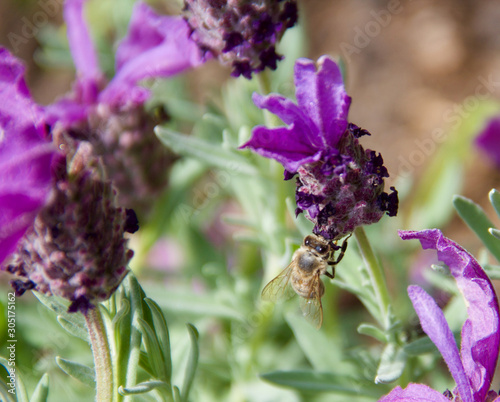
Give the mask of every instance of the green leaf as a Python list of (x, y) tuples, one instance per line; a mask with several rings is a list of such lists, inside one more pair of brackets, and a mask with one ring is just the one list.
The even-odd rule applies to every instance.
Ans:
[(162, 381), (156, 381), (152, 380), (150, 381), (143, 382), (131, 387), (127, 387), (127, 388), (120, 386), (118, 390), (119, 393), (124, 396), (141, 394), (149, 392), (157, 388), (165, 388), (169, 389), (170, 385)]
[(384, 344), (388, 341), (388, 338), (385, 332), (378, 327), (375, 326), (371, 324), (365, 323), (361, 323), (358, 327), (357, 329), (358, 333), (364, 335), (372, 337)]
[(496, 280), (500, 279), (500, 266), (496, 265), (485, 264), (484, 267), (485, 270), (490, 279), (495, 280)]
[(189, 334), (191, 343), (191, 348), (186, 369), (181, 393), (182, 401), (187, 402), (190, 390), (193, 382), (197, 367), (199, 358), (199, 346), (198, 342), (199, 334), (196, 328), (191, 324), (187, 324)]
[(154, 323), (154, 331), (158, 340), (159, 346), (162, 354), (164, 367), (165, 377), (161, 379), (171, 384), (172, 366), (170, 344), (170, 340), (168, 328), (167, 323), (163, 314), (160, 308), (156, 302), (149, 298), (145, 298), (144, 300), (148, 306), (152, 314)]
[(339, 350), (331, 347), (332, 343), (332, 339), (327, 337), (324, 332), (319, 331), (311, 325), (305, 322), (304, 318), (294, 313), (286, 313), (285, 319), (292, 330), (296, 340), (309, 361), (314, 368), (319, 371), (327, 370), (333, 367), (338, 368), (340, 372), (342, 366), (347, 365), (342, 362), (342, 356)]
[(500, 192), (495, 189), (492, 189), (489, 193), (489, 197), (490, 201), (496, 212), (499, 217), (500, 217)]
[(160, 379), (164, 379), (166, 377), (165, 366), (159, 344), (157, 339), (155, 333), (148, 323), (143, 319), (139, 317), (139, 323), (141, 328), (142, 336), (146, 349), (149, 360), (154, 371), (155, 377)]
[(182, 402), (182, 400), (179, 388), (176, 386), (174, 386), (173, 389), (174, 402)]
[(157, 126), (155, 132), (160, 141), (177, 153), (193, 157), (212, 166), (238, 173), (254, 176), (258, 173), (255, 167), (252, 165), (242, 156), (233, 151), (228, 150), (196, 137), (186, 135), (175, 132), (165, 127)]
[(453, 203), (459, 215), (476, 234), (491, 253), (500, 262), (500, 242), (490, 234), (489, 229), (494, 227), (493, 223), (488, 218), (481, 207), (472, 201), (462, 196), (454, 196)]
[(403, 349), (405, 353), (409, 356), (416, 356), (427, 353), (436, 352), (437, 349), (434, 343), (427, 337), (423, 337), (404, 345)]
[[(17, 402), (30, 402), (25, 387), (18, 370), (16, 370), (16, 375), (15, 379), (16, 379), (15, 389), (17, 398)], [(3, 382), (3, 377), (1, 382), (0, 380), (0, 396), (5, 399), (5, 402), (16, 402), (16, 398), (12, 394), (7, 391), (11, 389), (7, 384)], [(7, 372), (10, 366), (7, 359), (0, 357), (0, 365), (4, 366)]]
[(165, 292), (164, 286), (148, 285), (147, 290), (148, 296), (157, 301), (162, 309), (174, 312), (180, 315), (190, 314), (201, 317), (210, 316), (219, 318), (235, 320), (243, 322), (244, 318), (240, 311), (235, 307), (230, 305), (225, 301), (219, 300), (212, 294), (197, 294), (187, 289), (180, 291), (173, 291)]
[(385, 383), (389, 383), (399, 378), (403, 372), (406, 364), (406, 354), (402, 348), (392, 343), (388, 343), (384, 349), (375, 379), (375, 384)]
[(368, 386), (363, 386), (359, 384), (359, 380), (327, 372), (305, 371), (296, 370), (298, 371), (277, 371), (260, 375), (261, 378), (269, 382), (282, 386), (295, 389), (304, 392), (327, 392), (360, 396), (366, 396), (377, 397), (380, 395)]
[(490, 234), (494, 236), (496, 239), (500, 240), (500, 230), (493, 228), (489, 228), (489, 230), (488, 230)]
[(88, 335), (88, 331), (85, 325), (81, 326), (80, 320), (74, 320), (68, 321), (64, 316), (58, 315), (57, 318), (58, 323), (60, 324), (62, 328), (72, 335), (79, 338), (88, 343), (90, 342)]
[(49, 390), (49, 377), (47, 373), (45, 373), (40, 380), (37, 385), (30, 399), (30, 402), (43, 402), (47, 401), (48, 394)]
[(120, 306), (120, 308), (115, 315), (112, 320), (112, 325), (116, 327), (117, 329), (121, 325), (121, 321), (129, 314), (130, 310), (130, 304), (128, 300), (126, 299), (121, 299)]
[(95, 373), (94, 369), (85, 365), (75, 362), (64, 359), (58, 356), (55, 360), (58, 366), (67, 374), (81, 382), (86, 385), (93, 388), (95, 387)]
[[(122, 300), (125, 299), (130, 306), (130, 311), (124, 314), (123, 318), (118, 319), (119, 325), (115, 330), (113, 338), (117, 347), (117, 355), (114, 364), (118, 369), (117, 382), (118, 386), (130, 387), (135, 386), (139, 367), (141, 341), (142, 337), (140, 327), (139, 320), (142, 316), (142, 301), (144, 294), (134, 275), (130, 272), (120, 286), (120, 293)], [(125, 304), (119, 304), (124, 308)]]

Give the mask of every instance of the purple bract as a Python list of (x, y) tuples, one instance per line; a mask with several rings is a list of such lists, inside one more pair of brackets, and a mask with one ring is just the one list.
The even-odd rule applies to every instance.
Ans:
[(418, 315), (423, 329), (436, 346), (443, 357), (457, 385), (453, 393), (447, 390), (447, 396), (422, 384), (410, 384), (404, 389), (397, 387), (381, 399), (382, 402), (397, 401), (448, 401), (454, 397), (463, 402), (500, 401), (496, 391), (490, 391), (490, 386), (495, 370), (498, 357), (500, 340), (500, 317), (498, 300), (491, 282), (477, 261), (465, 250), (457, 244), (444, 236), (438, 229), (419, 231), (400, 231), (402, 240), (419, 239), (424, 249), (433, 249), (437, 251), (438, 259), (448, 265), (449, 269), (466, 301), (468, 317), (462, 328), (460, 353), (443, 313), (431, 296), (418, 286), (410, 286), (407, 291)]
[(5, 49), (0, 48), (0, 203), (0, 264), (13, 252), (19, 240), (32, 223), (39, 210), (43, 207), (48, 200), (52, 187), (52, 179), (51, 166), (57, 151), (50, 141), (47, 136), (43, 112), (39, 106), (34, 103), (30, 96), (24, 80), (24, 66)]

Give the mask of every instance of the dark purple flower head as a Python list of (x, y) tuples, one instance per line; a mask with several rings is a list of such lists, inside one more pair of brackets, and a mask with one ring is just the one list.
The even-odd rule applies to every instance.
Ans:
[(489, 279), (477, 261), (465, 250), (457, 244), (444, 236), (438, 229), (417, 232), (401, 231), (400, 235), (403, 240), (412, 239), (419, 239), (424, 249), (433, 249), (437, 251), (438, 259), (448, 265), (460, 291), (466, 300), (468, 317), (462, 328), (460, 353), (457, 347), (452, 333), (441, 310), (431, 296), (418, 286), (410, 286), (407, 291), (418, 315), (423, 329), (441, 353), (457, 385), (453, 393), (447, 390), (447, 397), (423, 384), (410, 384), (404, 389), (397, 387), (379, 401), (385, 402), (406, 400), (447, 401), (454, 397), (462, 402), (494, 401), (499, 396), (490, 388), (498, 357), (500, 341), (500, 315), (497, 297)]
[(11, 283), (18, 296), (31, 288), (47, 294), (57, 294), (71, 301), (70, 311), (84, 311), (90, 305), (109, 297), (127, 273), (126, 266), (132, 255), (132, 251), (127, 249), (124, 231), (136, 229), (132, 214), (115, 206), (115, 191), (106, 179), (100, 158), (96, 157), (90, 142), (74, 137), (75, 131), (62, 129), (65, 125), (56, 123), (51, 127), (47, 124), (48, 118), (46, 111), (34, 103), (30, 96), (25, 83), (23, 65), (6, 50), (0, 48), (0, 164), (2, 168), (0, 201), (2, 212), (0, 220), (0, 265), (16, 277)]
[(350, 233), (358, 226), (378, 222), (385, 212), (390, 216), (396, 215), (398, 206), (397, 192), (393, 189), (391, 195), (384, 192), (384, 178), (389, 176), (381, 155), (371, 150), (364, 150), (358, 139), (369, 132), (349, 122), (347, 118), (351, 99), (345, 91), (340, 70), (332, 59), (324, 56), (318, 60), (318, 70), (310, 59), (298, 59), (295, 65), (295, 80), (297, 104), (280, 95), (273, 94), (266, 96), (254, 94), (253, 100), (256, 105), (277, 115), (288, 126), (275, 128), (260, 126), (254, 128), (251, 139), (242, 148), (248, 147), (263, 156), (277, 160), (285, 167), (285, 180), (298, 174), (296, 195), (297, 213), (303, 212), (315, 225), (313, 232), (327, 239), (336, 240)]
[(142, 80), (172, 76), (204, 62), (203, 56), (197, 45), (189, 38), (190, 28), (182, 17), (160, 16), (143, 2), (138, 2), (134, 7), (127, 35), (118, 46), (116, 54), (116, 74), (110, 81), (106, 81), (99, 67), (96, 53), (83, 17), (84, 0), (67, 0), (64, 5), (64, 15), (68, 28), (68, 38), (77, 72), (77, 78), (72, 92), (47, 108), (52, 126), (58, 124), (64, 130), (71, 130), (92, 143), (96, 153), (102, 156), (108, 175), (118, 190), (119, 204), (133, 208), (144, 214), (149, 210), (151, 203), (166, 184), (168, 168), (174, 160), (171, 154), (165, 147), (161, 147), (153, 131), (154, 121), (144, 108), (144, 104), (151, 96), (150, 90), (140, 85)]
[(251, 80), (252, 73), (258, 73), (267, 67), (273, 70), (277, 68), (277, 63), (284, 57), (276, 53), (275, 46), (287, 29), (295, 25), (297, 18), (297, 6), (295, 0), (278, 1), (268, 0), (251, 1), (247, 0), (185, 0), (185, 10), (186, 18), (192, 30), (191, 38), (199, 44), (200, 48), (210, 52), (217, 57), (221, 63), (230, 65), (232, 69), (232, 76), (237, 77), (241, 75)]
[(24, 80), (24, 66), (5, 49), (0, 48), (0, 211), (0, 264), (13, 252), (18, 242), (28, 228), (33, 222), (38, 212), (46, 203), (49, 199), (52, 187), (51, 167), (56, 155), (56, 149), (46, 137), (44, 116), (41, 108), (32, 101)]
[(486, 126), (476, 139), (476, 144), (496, 165), (496, 166), (500, 168), (500, 117), (496, 117), (491, 119)]

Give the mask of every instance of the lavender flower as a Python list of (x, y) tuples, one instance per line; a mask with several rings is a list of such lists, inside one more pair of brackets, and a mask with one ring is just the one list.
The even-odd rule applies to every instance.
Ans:
[(250, 80), (253, 73), (262, 71), (267, 67), (273, 70), (277, 68), (277, 63), (284, 57), (276, 53), (275, 46), (287, 29), (295, 25), (297, 18), (297, 6), (294, 0), (281, 1), (265, 0), (254, 1), (244, 0), (185, 0), (185, 6), (186, 18), (192, 30), (192, 38), (199, 44), (200, 48), (209, 51), (217, 57), (221, 63), (231, 65), (232, 69), (232, 76), (237, 77), (241, 75)]
[(24, 67), (6, 50), (0, 48), (0, 202), (0, 265), (14, 250), (17, 243), (31, 224), (39, 210), (45, 205), (48, 200), (52, 184), (51, 165), (56, 156), (56, 149), (46, 137), (46, 128), (43, 121), (43, 112), (31, 99), (23, 79)]
[(497, 167), (500, 167), (500, 117), (497, 117), (490, 120), (484, 129), (479, 135), (476, 139), (476, 145), (495, 163)]
[(371, 150), (364, 150), (359, 143), (359, 137), (370, 133), (347, 121), (347, 117), (351, 99), (345, 92), (341, 73), (335, 62), (324, 55), (318, 62), (318, 71), (310, 59), (298, 59), (295, 65), (295, 80), (297, 104), (280, 95), (272, 94), (267, 96), (253, 95), (254, 104), (263, 109), (267, 109), (281, 118), (288, 127), (270, 128), (262, 126), (255, 127), (250, 140), (242, 148), (248, 147), (263, 156), (277, 160), (285, 167), (285, 179), (289, 179), (298, 174), (296, 191), (297, 213), (305, 212), (306, 217), (315, 224), (313, 232), (327, 239), (336, 240), (350, 233), (358, 226), (377, 222), (386, 211), (389, 216), (396, 216), (398, 205), (397, 192), (392, 188), (391, 195), (384, 192), (384, 178), (389, 176), (381, 155)]
[(144, 109), (144, 104), (151, 96), (150, 90), (139, 85), (142, 80), (163, 77), (168, 77), (205, 62), (196, 44), (189, 39), (189, 25), (180, 17), (159, 16), (142, 1), (135, 4), (127, 35), (118, 46), (116, 54), (116, 74), (107, 84), (99, 67), (96, 53), (91, 41), (83, 16), (84, 0), (67, 0), (64, 6), (64, 16), (67, 24), (70, 49), (76, 66), (77, 76), (72, 93), (48, 107), (51, 124), (60, 124), (63, 130), (71, 130), (92, 143), (94, 149), (103, 159), (107, 174), (117, 188), (120, 205), (135, 209), (143, 214), (149, 209), (151, 202), (166, 185), (168, 168), (174, 160), (166, 147), (161, 147), (153, 131), (155, 122)]
[(398, 386), (380, 400), (384, 402), (405, 400), (446, 401), (452, 400), (464, 402), (493, 401), (500, 401), (497, 393), (490, 388), (498, 357), (500, 341), (500, 315), (497, 297), (489, 279), (481, 267), (468, 252), (451, 240), (443, 236), (438, 229), (417, 232), (400, 231), (401, 239), (419, 239), (424, 249), (435, 249), (438, 254), (438, 259), (448, 265), (458, 287), (466, 301), (468, 317), (462, 328), (460, 353), (443, 313), (432, 298), (424, 290), (417, 286), (409, 286), (408, 292), (421, 323), (423, 329), (441, 353), (457, 385), (453, 392), (447, 391), (442, 394), (422, 384), (410, 384), (404, 389)]
[[(133, 214), (115, 206), (115, 192), (103, 174), (104, 170), (99, 158), (95, 154), (89, 142), (74, 138), (72, 132), (61, 130), (62, 124), (56, 124), (46, 133), (48, 117), (45, 110), (35, 104), (30, 97), (24, 79), (24, 66), (5, 49), (0, 49), (0, 124), (4, 136), (0, 145), (0, 159), (6, 174), (2, 174), (2, 195), (0, 199), (2, 211), (9, 211), (2, 217), (0, 231), (2, 235), (2, 260), (4, 268), (18, 278), (10, 282), (19, 296), (27, 290), (35, 289), (46, 294), (55, 294), (72, 301), (68, 311), (85, 311), (97, 302), (108, 298), (118, 286), (126, 274), (126, 266), (132, 255), (132, 251), (127, 249), (123, 232), (132, 232), (137, 229)], [(52, 143), (48, 139), (42, 140), (41, 134), (50, 134)], [(17, 250), (4, 261), (5, 257), (17, 246)], [(55, 149), (62, 150), (58, 155)]]

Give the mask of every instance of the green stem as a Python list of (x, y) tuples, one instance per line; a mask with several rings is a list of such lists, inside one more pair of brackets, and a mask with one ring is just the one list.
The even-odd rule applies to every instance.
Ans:
[(363, 227), (360, 226), (355, 229), (354, 234), (356, 239), (363, 259), (366, 265), (375, 294), (376, 299), (379, 306), (382, 321), (380, 323), (385, 329), (389, 329), (390, 324), (389, 319), (389, 307), (390, 303), (389, 294), (384, 275), (383, 270), (378, 261), (370, 244)]
[[(260, 92), (264, 95), (271, 93), (271, 79), (269, 70), (265, 70), (260, 73), (256, 74)], [(275, 115), (264, 109), (265, 124), (269, 127), (276, 127), (282, 124), (280, 119)]]
[(101, 314), (98, 306), (89, 310), (84, 315), (88, 331), (94, 359), (96, 388), (96, 401), (102, 402), (113, 401), (113, 377), (110, 352), (107, 338)]

